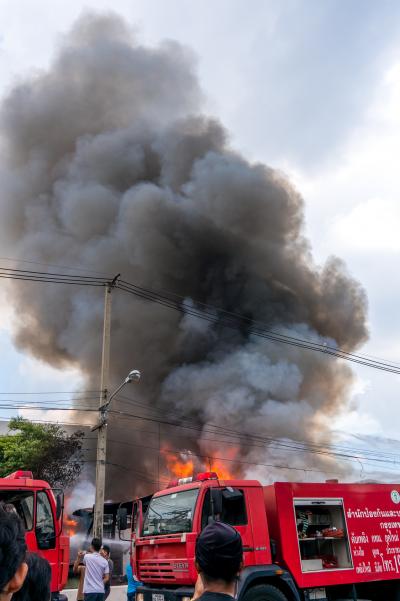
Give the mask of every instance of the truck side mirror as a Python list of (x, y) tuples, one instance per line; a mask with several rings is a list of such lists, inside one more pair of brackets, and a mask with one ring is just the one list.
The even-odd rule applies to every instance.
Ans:
[(64, 496), (62, 493), (58, 493), (56, 497), (56, 518), (58, 521), (61, 517), (63, 512), (64, 506)]
[(219, 488), (211, 488), (210, 490), (211, 498), (210, 496), (211, 508), (211, 514), (214, 519), (222, 514), (223, 507), (223, 503), (222, 490)]
[(243, 498), (243, 494), (240, 490), (232, 488), (233, 487), (228, 487), (222, 491), (222, 495), (224, 500), (229, 502), (238, 501), (242, 499)]
[(128, 527), (127, 512), (127, 508), (121, 507), (120, 507), (117, 512), (118, 529), (121, 531), (122, 530), (126, 530)]

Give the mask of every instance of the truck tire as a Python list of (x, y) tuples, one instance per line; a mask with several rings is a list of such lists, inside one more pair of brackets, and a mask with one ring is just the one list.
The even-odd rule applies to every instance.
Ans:
[(264, 584), (260, 585), (257, 585), (247, 591), (244, 596), (243, 601), (288, 601), (287, 597), (276, 587), (272, 585), (268, 584)]

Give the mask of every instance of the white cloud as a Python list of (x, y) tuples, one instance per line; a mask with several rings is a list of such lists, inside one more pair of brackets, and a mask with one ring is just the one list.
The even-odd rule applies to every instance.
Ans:
[[(32, 357), (24, 357), (18, 366), (18, 373), (20, 381), (28, 383), (28, 390), (34, 389), (38, 391), (67, 391), (72, 394), (50, 395), (44, 395), (43, 398), (47, 401), (51, 401), (55, 399), (58, 403), (61, 398), (64, 402), (60, 404), (65, 408), (72, 404), (71, 400), (74, 396), (73, 391), (80, 391), (84, 389), (84, 380), (80, 371), (72, 368), (64, 370), (58, 370)], [(18, 413), (27, 419), (43, 421), (56, 422), (63, 424), (93, 425), (96, 421), (96, 416), (94, 412), (55, 410), (40, 410), (20, 409)], [(88, 405), (87, 400), (83, 404)]]
[(57, 423), (63, 426), (69, 424), (77, 427), (92, 426), (97, 423), (97, 414), (94, 412), (87, 412), (71, 410), (72, 411), (52, 410), (42, 410), (20, 409), (17, 414), (29, 420), (42, 422)]
[(67, 391), (82, 390), (84, 386), (84, 381), (81, 372), (76, 368), (72, 368), (61, 370), (55, 368), (33, 357), (25, 356), (18, 366), (18, 377), (24, 381), (35, 383), (35, 387), (41, 384), (45, 384), (45, 387), (42, 387), (43, 390), (65, 390)]
[[(345, 260), (350, 271), (362, 284), (366, 290), (369, 304), (370, 341), (357, 352), (400, 363), (400, 334), (397, 315), (400, 304), (400, 280), (397, 276), (400, 246), (400, 180), (398, 172), (398, 159), (400, 152), (400, 62), (396, 60), (385, 71), (365, 113), (364, 126), (356, 128), (342, 150), (340, 159), (314, 174), (291, 168), (287, 169), (306, 201), (307, 234), (311, 239), (317, 260), (322, 263), (330, 254), (336, 254)], [(343, 431), (349, 435), (354, 434), (396, 437), (400, 414), (398, 394), (399, 376), (355, 365), (354, 370), (364, 387), (354, 392), (353, 401), (348, 411), (338, 416), (332, 424), (333, 429)]]
[(338, 415), (331, 423), (332, 430), (338, 432), (342, 437), (343, 434), (354, 435), (354, 434), (361, 435), (365, 435), (382, 436), (384, 433), (383, 429), (377, 418), (369, 413), (358, 410), (352, 410)]
[(333, 222), (331, 230), (332, 241), (337, 248), (345, 247), (350, 251), (355, 250), (369, 253), (378, 251), (399, 253), (400, 249), (400, 203), (387, 199), (374, 198), (358, 204), (347, 213), (336, 217)]

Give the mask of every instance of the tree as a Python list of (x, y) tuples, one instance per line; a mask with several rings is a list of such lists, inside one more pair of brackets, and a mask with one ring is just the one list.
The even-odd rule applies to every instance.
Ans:
[(84, 434), (81, 430), (68, 435), (59, 425), (51, 424), (40, 424), (18, 417), (10, 420), (9, 426), (10, 434), (0, 436), (0, 478), (17, 470), (31, 470), (35, 478), (45, 480), (55, 487), (67, 488), (73, 484), (80, 474), (82, 467), (82, 439)]

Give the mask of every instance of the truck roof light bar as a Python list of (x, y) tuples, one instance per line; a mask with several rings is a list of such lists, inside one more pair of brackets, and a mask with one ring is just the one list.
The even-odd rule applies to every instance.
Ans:
[(166, 488), (170, 488), (186, 484), (197, 481), (218, 480), (218, 474), (215, 472), (202, 472), (197, 474), (193, 477), (187, 477), (176, 479), (171, 480)]
[(33, 475), (31, 471), (17, 470), (19, 471), (17, 471), (6, 476), (4, 477), (7, 479), (33, 479)]
[(170, 488), (185, 484), (189, 483), (193, 481), (193, 477), (186, 477), (184, 478), (174, 479), (169, 482), (167, 486), (167, 488)]
[(209, 471), (211, 472), (206, 472), (198, 473), (195, 478), (196, 481), (217, 480), (218, 480), (218, 474), (215, 472), (213, 472)]

